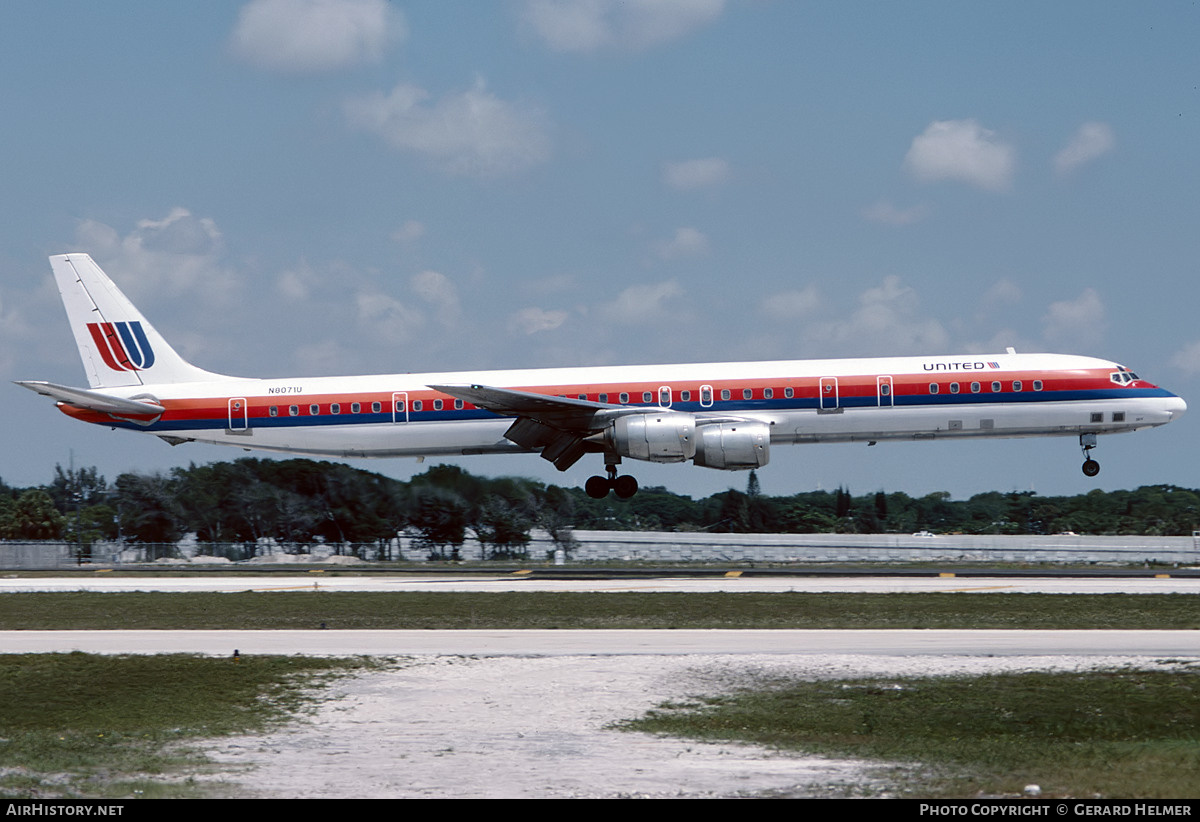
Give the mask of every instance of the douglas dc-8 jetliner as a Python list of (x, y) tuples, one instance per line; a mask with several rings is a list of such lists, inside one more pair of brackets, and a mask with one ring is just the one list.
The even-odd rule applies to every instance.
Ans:
[(1090, 357), (1047, 354), (976, 355), (662, 365), (275, 379), (234, 378), (200, 370), (177, 354), (87, 254), (73, 253), (49, 258), (91, 387), (84, 389), (40, 381), (19, 381), (20, 385), (54, 399), (65, 414), (87, 422), (153, 434), (172, 444), (196, 441), (270, 451), (333, 457), (411, 457), (535, 452), (564, 471), (589, 452), (603, 455), (607, 475), (588, 478), (584, 489), (591, 497), (630, 497), (638, 490), (635, 477), (617, 474), (622, 458), (662, 463), (687, 462), (714, 469), (743, 470), (766, 466), (773, 444), (990, 437), (1077, 436), (1084, 455), (1083, 473), (1096, 476), (1100, 465), (1089, 455), (1098, 435), (1168, 424), (1186, 411), (1185, 401), (1116, 363)]

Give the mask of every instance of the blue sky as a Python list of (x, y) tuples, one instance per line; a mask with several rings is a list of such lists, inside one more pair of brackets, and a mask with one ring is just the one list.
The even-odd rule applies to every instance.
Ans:
[[(1050, 351), (1111, 357), (1194, 402), (1200, 393), (1200, 331), (1195, 323), (1200, 255), (1200, 10), (1193, 3), (806, 3), (781, 0), (514, 0), (504, 1), (260, 0), (195, 4), (8, 0), (0, 15), (0, 378), (85, 382), (49, 272), (48, 254), (88, 251), (184, 355), (210, 371), (259, 376), (961, 352)], [(1193, 487), (1199, 410), (1166, 428), (1100, 440), (1101, 476), (1083, 478), (1075, 440), (777, 447), (759, 480), (771, 495), (846, 485), (854, 492), (1032, 490), (1054, 495), (1165, 482)], [(13, 385), (0, 391), (0, 478), (17, 485), (48, 482), (55, 464), (96, 465), (105, 476), (244, 456), (216, 446), (169, 447), (155, 439), (80, 425)], [(639, 480), (698, 496), (745, 484), (745, 474), (629, 463)], [(590, 458), (561, 475), (535, 457), (463, 459), (467, 470), (578, 484), (601, 467)], [(412, 460), (357, 463), (402, 478), (425, 469)]]

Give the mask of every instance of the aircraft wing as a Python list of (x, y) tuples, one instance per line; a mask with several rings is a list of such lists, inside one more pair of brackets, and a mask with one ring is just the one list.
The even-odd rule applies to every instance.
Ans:
[(532, 419), (554, 428), (582, 433), (598, 429), (597, 415), (606, 418), (614, 411), (620, 412), (627, 410), (607, 404), (574, 398), (555, 396), (475, 384), (467, 385), (432, 385), (428, 387), (501, 415)]
[(127, 399), (110, 395), (99, 391), (70, 387), (43, 381), (14, 381), (18, 385), (71, 406), (90, 410), (119, 417), (156, 418), (166, 410), (162, 405), (151, 399)]

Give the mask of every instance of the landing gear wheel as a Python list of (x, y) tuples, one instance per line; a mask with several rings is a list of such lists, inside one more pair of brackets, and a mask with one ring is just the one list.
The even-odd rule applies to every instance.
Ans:
[(630, 498), (636, 494), (638, 489), (638, 484), (636, 479), (629, 475), (624, 475), (613, 479), (613, 489), (619, 499), (626, 499)]
[(592, 476), (585, 482), (585, 492), (590, 498), (601, 499), (608, 495), (610, 488), (610, 481), (604, 477), (596, 476)]
[(1095, 477), (1100, 471), (1100, 465), (1096, 460), (1088, 458), (1082, 465), (1082, 472), (1089, 477)]

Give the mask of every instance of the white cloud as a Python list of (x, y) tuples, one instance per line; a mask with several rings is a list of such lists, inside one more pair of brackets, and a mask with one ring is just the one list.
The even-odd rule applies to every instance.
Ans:
[(409, 220), (404, 223), (391, 234), (391, 239), (402, 244), (411, 244), (422, 238), (426, 232), (426, 227), (422, 222), (414, 220)]
[(665, 315), (668, 310), (666, 304), (685, 292), (675, 279), (658, 283), (633, 285), (623, 290), (614, 301), (599, 308), (601, 315), (606, 321), (621, 324), (635, 324), (655, 321)]
[(656, 252), (661, 259), (672, 260), (688, 257), (702, 256), (708, 253), (709, 246), (707, 237), (701, 232), (694, 228), (681, 226), (669, 240), (659, 242), (656, 246)]
[(365, 337), (393, 343), (407, 342), (424, 326), (423, 312), (410, 308), (400, 301), (379, 292), (361, 292), (356, 297), (358, 319)]
[(1098, 342), (1105, 327), (1105, 309), (1099, 296), (1093, 288), (1087, 288), (1076, 299), (1056, 302), (1050, 305), (1046, 314), (1043, 318), (1044, 336), (1050, 342), (1073, 345), (1082, 344), (1092, 344)]
[(231, 50), (242, 60), (267, 70), (285, 73), (313, 73), (340, 69), (359, 64), (379, 62), (391, 43), (405, 39), (407, 28), (403, 15), (384, 0), (253, 0), (241, 9), (231, 40)]
[(914, 224), (928, 217), (929, 210), (927, 206), (921, 205), (914, 206), (906, 209), (902, 209), (884, 200), (880, 200), (864, 209), (861, 213), (865, 219), (882, 224), (900, 226)]
[(431, 160), (435, 165), (452, 174), (489, 177), (516, 173), (545, 161), (550, 155), (551, 144), (546, 118), (538, 108), (504, 101), (489, 93), (480, 80), (473, 88), (458, 94), (450, 94), (430, 103), (428, 92), (414, 85), (400, 83), (388, 94), (378, 93), (350, 100), (345, 105), (346, 116), (352, 126), (380, 138), (397, 150), (414, 152)]
[(1014, 304), (1020, 301), (1022, 297), (1022, 289), (1008, 279), (1001, 279), (992, 285), (983, 295), (982, 300), (985, 308), (993, 308), (997, 306), (1008, 304)]
[(1009, 188), (1015, 168), (1015, 153), (1013, 148), (997, 139), (995, 133), (982, 127), (975, 120), (935, 121), (928, 126), (924, 133), (914, 139), (903, 164), (915, 178), (922, 182), (933, 182), (945, 180), (964, 182), (984, 189), (996, 191)]
[(301, 260), (298, 266), (284, 271), (276, 278), (276, 288), (285, 299), (298, 302), (308, 299), (314, 286), (319, 282), (319, 276), (306, 261)]
[(1097, 122), (1089, 122), (1083, 124), (1064, 148), (1054, 156), (1054, 163), (1056, 174), (1063, 175), (1071, 173), (1081, 166), (1093, 161), (1112, 151), (1115, 146), (1115, 137), (1110, 126)]
[(526, 307), (510, 315), (508, 325), (510, 330), (520, 334), (529, 335), (558, 328), (568, 319), (568, 312), (561, 310), (545, 310), (538, 307)]
[(800, 318), (810, 315), (820, 307), (822, 301), (816, 286), (810, 285), (802, 289), (784, 292), (769, 296), (763, 300), (761, 306), (763, 313), (775, 319), (784, 320), (791, 320)]
[(1200, 375), (1200, 341), (1193, 341), (1182, 348), (1171, 358), (1171, 364), (1190, 376)]
[(446, 326), (453, 325), (461, 316), (461, 309), (457, 289), (451, 280), (439, 272), (428, 270), (414, 275), (409, 282), (416, 295), (436, 309), (439, 322)]
[(730, 172), (728, 163), (722, 159), (713, 157), (668, 163), (664, 164), (663, 178), (667, 185), (680, 190), (691, 190), (715, 186), (725, 182), (729, 177)]
[(92, 255), (131, 298), (158, 293), (174, 296), (193, 293), (211, 302), (229, 298), (240, 283), (233, 271), (221, 264), (224, 248), (221, 233), (212, 219), (195, 217), (188, 209), (177, 207), (161, 220), (144, 219), (138, 222), (134, 230), (123, 236), (111, 227), (94, 220), (83, 220), (76, 229), (78, 249)]
[(606, 48), (640, 50), (679, 38), (719, 17), (724, 10), (725, 0), (525, 0), (522, 19), (551, 49), (562, 52), (592, 52)]
[(897, 276), (889, 276), (878, 286), (860, 294), (858, 307), (848, 318), (809, 325), (805, 331), (807, 342), (828, 350), (840, 352), (839, 356), (859, 354), (863, 355), (935, 353), (947, 350), (949, 335), (940, 322), (919, 316), (919, 301), (913, 289), (903, 286)]

